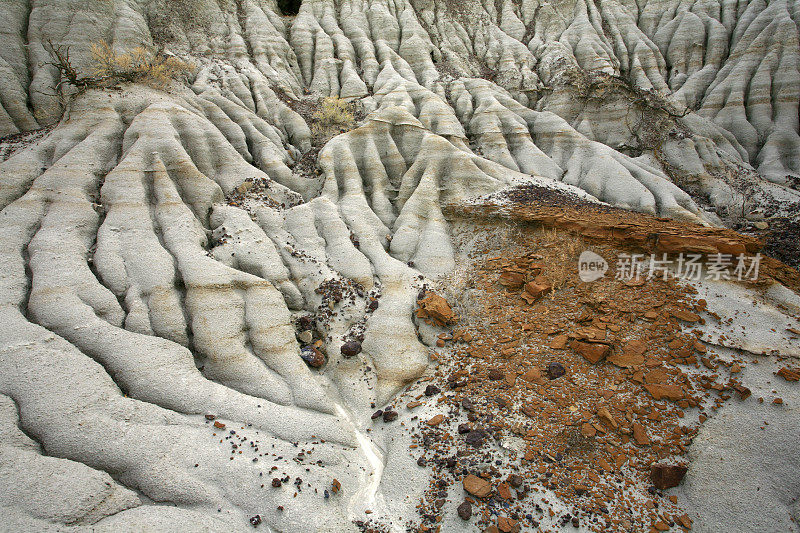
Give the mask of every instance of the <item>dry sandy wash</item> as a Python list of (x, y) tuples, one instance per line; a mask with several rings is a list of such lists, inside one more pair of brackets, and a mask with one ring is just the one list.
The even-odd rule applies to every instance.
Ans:
[[(567, 192), (586, 201), (696, 224), (760, 231), (779, 220), (790, 229), (782, 251), (797, 247), (800, 171), (800, 2), (783, 0), (305, 0), (12, 0), (0, 2), (0, 137), (0, 262), (0, 531), (252, 531), (251, 518), (259, 515), (261, 531), (355, 531), (367, 517), (385, 530), (402, 531), (418, 517), (412, 497), (426, 486), (426, 472), (408, 455), (407, 412), (395, 423), (375, 427), (369, 416), (432, 369), (431, 357), (441, 330), (414, 316), (420, 289), (441, 285), (466, 258), (444, 207), (470, 203), (525, 182)], [(799, 531), (800, 514), (800, 393), (783, 390), (784, 407), (764, 413), (744, 404), (723, 408), (699, 434), (682, 495), (699, 531)], [(800, 296), (778, 284), (757, 290), (719, 283), (705, 297), (730, 313), (733, 333), (707, 332), (706, 341), (746, 353), (799, 357), (799, 342), (782, 334), (800, 311)], [(47, 45), (65, 48), (76, 71), (91, 76), (101, 43), (122, 56), (140, 46), (153, 55), (178, 57), (194, 67), (164, 87), (126, 81), (80, 91), (61, 80)], [(337, 97), (351, 103), (356, 122), (324, 138), (311, 130), (320, 97)], [(475, 522), (462, 523), (448, 502), (442, 530), (482, 530)], [(763, 391), (784, 385), (773, 376), (753, 373)], [(770, 420), (770, 434), (754, 433), (761, 420)]]

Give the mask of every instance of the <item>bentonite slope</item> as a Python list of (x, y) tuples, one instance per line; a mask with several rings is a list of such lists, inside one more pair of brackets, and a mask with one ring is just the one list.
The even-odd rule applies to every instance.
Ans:
[[(782, 227), (775, 253), (788, 262), (798, 247), (796, 235), (800, 201), (800, 3), (786, 0), (457, 0), (23, 0), (0, 2), (0, 145), (0, 529), (9, 531), (246, 530), (255, 515), (273, 531), (348, 531), (367, 519), (395, 531), (418, 519), (414, 497), (428, 481), (409, 454), (400, 423), (371, 430), (370, 414), (431, 369), (431, 354), (440, 330), (414, 316), (420, 291), (447, 278), (464, 258), (445, 210), (516, 185), (530, 183), (632, 211), (709, 227), (726, 226), (758, 233)], [(776, 444), (764, 450), (736, 437), (751, 416), (743, 405), (720, 413), (694, 452), (701, 455), (683, 490), (698, 530), (798, 530), (797, 407), (788, 402), (769, 436)], [(91, 76), (102, 45), (122, 56), (141, 46), (149, 55), (177, 57), (193, 67), (165, 86), (119, 81), (82, 91), (62, 80), (48, 48), (66, 50), (77, 72)], [(765, 303), (726, 339), (730, 349), (798, 357), (800, 348), (774, 332), (793, 325), (800, 300), (777, 284), (758, 293)], [(350, 101), (357, 122), (324, 137), (311, 130), (321, 96)], [(726, 309), (746, 308), (757, 289), (713, 287)], [(709, 461), (722, 448), (753, 468), (745, 485), (738, 463)], [(443, 530), (484, 527), (460, 522), (448, 503)], [(715, 331), (706, 340), (724, 344)]]

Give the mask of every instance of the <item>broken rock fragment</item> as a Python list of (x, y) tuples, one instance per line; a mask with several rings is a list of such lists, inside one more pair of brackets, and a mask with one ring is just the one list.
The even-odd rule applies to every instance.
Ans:
[(515, 533), (521, 530), (518, 522), (511, 518), (503, 516), (498, 517), (498, 522), (497, 529), (503, 533)]
[(519, 377), (529, 383), (543, 383), (543, 379), (539, 370), (535, 368), (531, 368)]
[(479, 447), (483, 444), (485, 437), (485, 433), (480, 430), (473, 430), (475, 431), (470, 431), (467, 435), (465, 439), (466, 443), (470, 445), (475, 447)]
[(630, 368), (639, 366), (643, 364), (645, 360), (643, 355), (646, 351), (647, 347), (644, 341), (637, 339), (629, 342), (624, 346), (622, 350), (609, 356), (608, 361), (619, 367), (626, 368)]
[(683, 321), (693, 323), (700, 322), (702, 317), (690, 311), (683, 309), (671, 310), (672, 315), (676, 318)]
[(571, 348), (584, 357), (585, 359), (594, 364), (598, 363), (608, 355), (610, 351), (610, 346), (598, 343), (590, 343), (577, 340), (573, 340), (570, 344)]
[(440, 414), (438, 414), (433, 417), (427, 421), (427, 425), (433, 427), (437, 426), (440, 424), (444, 421), (444, 415)]
[(469, 501), (464, 501), (457, 507), (457, 511), (458, 515), (461, 519), (466, 521), (470, 519), (472, 515), (472, 506)]
[(692, 528), (692, 521), (688, 515), (689, 514), (683, 514), (685, 515), (677, 516), (675, 518), (676, 522), (678, 522), (684, 529), (689, 530)]
[(560, 334), (555, 336), (551, 341), (549, 347), (552, 349), (562, 349), (566, 348), (568, 340), (568, 336), (564, 334)]
[(462, 482), (464, 490), (473, 495), (480, 498), (488, 496), (492, 490), (492, 486), (490, 482), (477, 476), (470, 474), (464, 478)]
[(418, 301), (417, 317), (427, 321), (432, 325), (443, 326), (456, 322), (457, 318), (446, 300), (442, 297), (432, 292), (428, 292), (424, 297)]
[(615, 419), (611, 414), (607, 408), (603, 406), (598, 409), (597, 413), (599, 418), (614, 428), (619, 427)]
[(502, 498), (506, 500), (511, 500), (512, 496), (509, 485), (506, 483), (500, 483), (497, 487), (497, 494)]
[(634, 439), (637, 444), (641, 446), (650, 445), (650, 439), (646, 431), (642, 425), (637, 423), (633, 423), (632, 427)]
[(523, 299), (525, 299), (528, 304), (531, 304), (545, 295), (551, 292), (553, 288), (552, 282), (544, 276), (537, 276), (534, 280), (525, 284), (525, 289), (522, 295)]
[(672, 384), (643, 384), (644, 388), (652, 395), (654, 399), (659, 400), (666, 398), (667, 399), (675, 401), (682, 399), (684, 396), (684, 392), (680, 386)]
[(510, 271), (505, 271), (501, 273), (499, 280), (500, 285), (505, 287), (510, 290), (516, 290), (522, 288), (525, 283), (525, 277), (521, 273)]
[(653, 484), (656, 488), (663, 490), (674, 487), (680, 484), (689, 468), (684, 465), (655, 464), (651, 466), (651, 470), (650, 477)]
[(440, 393), (441, 389), (435, 385), (432, 385), (432, 384), (427, 386), (424, 392), (425, 396), (429, 396), (427, 397), (433, 396)]
[(301, 350), (301, 357), (310, 367), (315, 368), (320, 368), (325, 362), (325, 358), (323, 354), (319, 350), (312, 346), (304, 346)]

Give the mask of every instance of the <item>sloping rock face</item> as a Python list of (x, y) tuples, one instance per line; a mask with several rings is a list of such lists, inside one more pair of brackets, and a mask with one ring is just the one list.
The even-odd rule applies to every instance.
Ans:
[[(246, 529), (256, 514), (277, 531), (347, 531), (357, 505), (391, 517), (392, 505), (380, 496), (380, 473), (393, 456), (391, 432), (373, 449), (360, 429), (371, 414), (429, 368), (426, 328), (414, 315), (419, 294), (430, 280), (453, 271), (456, 253), (442, 208), (528, 181), (639, 212), (712, 226), (735, 222), (755, 211), (763, 216), (797, 214), (800, 172), (798, 4), (790, 2), (571, 1), (303, 0), (297, 16), (285, 16), (274, 0), (35, 1), (0, 4), (0, 137), (51, 128), (0, 151), (0, 489), (4, 526), (15, 530), (77, 527), (183, 529), (194, 523), (213, 530)], [(92, 50), (104, 42), (121, 55), (140, 46), (150, 54), (175, 55), (196, 66), (190, 74), (162, 89), (134, 83), (79, 91), (63, 81), (46, 47), (68, 46), (70, 63), (86, 76), (97, 66)], [(353, 102), (364, 119), (319, 147), (303, 107), (332, 96)], [(291, 499), (269, 483), (273, 477), (303, 479)], [(300, 354), (309, 345), (325, 361), (321, 369), (308, 368)], [(342, 357), (341, 345), (355, 338), (363, 347), (355, 357)], [(319, 499), (333, 478), (349, 480), (338, 493)], [(299, 161), (318, 150), (314, 173), (303, 172)]]

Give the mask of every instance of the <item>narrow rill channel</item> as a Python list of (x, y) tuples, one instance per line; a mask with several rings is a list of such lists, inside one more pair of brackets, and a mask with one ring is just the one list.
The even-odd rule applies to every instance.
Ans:
[[(384, 468), (384, 455), (382, 451), (362, 429), (360, 425), (356, 423), (347, 408), (338, 402), (334, 404), (338, 415), (350, 426), (356, 437), (362, 454), (366, 461), (366, 468), (364, 478), (360, 483), (361, 487), (351, 498), (348, 507), (348, 517), (352, 520), (363, 520), (367, 509), (372, 511), (373, 516), (387, 516), (388, 512), (384, 499), (378, 492)], [(391, 531), (401, 531), (394, 526)]]

